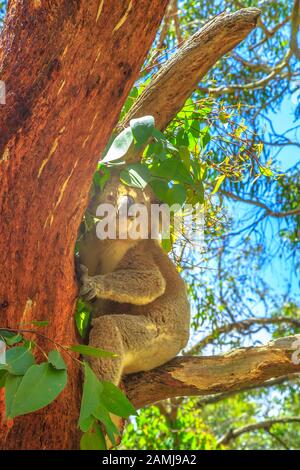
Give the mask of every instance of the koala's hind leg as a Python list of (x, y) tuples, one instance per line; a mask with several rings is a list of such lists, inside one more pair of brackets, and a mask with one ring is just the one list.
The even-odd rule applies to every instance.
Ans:
[[(115, 314), (101, 316), (93, 320), (89, 340), (89, 345), (115, 353), (118, 356), (114, 358), (90, 358), (91, 366), (99, 379), (112, 382), (118, 386), (123, 372), (127, 373), (126, 369), (130, 366), (131, 362), (136, 360), (135, 356), (139, 354), (139, 351), (147, 351), (147, 348), (154, 342), (157, 335), (157, 329), (155, 324), (151, 320), (144, 316), (140, 316), (121, 314)], [(142, 359), (141, 365), (137, 368), (144, 371), (144, 359)]]

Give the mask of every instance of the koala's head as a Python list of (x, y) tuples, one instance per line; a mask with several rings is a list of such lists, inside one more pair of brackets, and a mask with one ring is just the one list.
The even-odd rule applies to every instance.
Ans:
[(108, 232), (108, 227), (104, 226), (110, 224), (115, 224), (116, 229), (111, 225), (111, 235), (105, 238), (114, 238), (114, 232), (117, 239), (121, 238), (130, 240), (134, 239), (149, 238), (151, 227), (151, 205), (160, 203), (155, 197), (149, 185), (142, 189), (131, 187), (122, 183), (119, 174), (113, 174), (105, 186), (104, 190), (93, 199), (92, 211), (100, 221), (96, 229), (98, 234), (98, 230), (103, 229)]

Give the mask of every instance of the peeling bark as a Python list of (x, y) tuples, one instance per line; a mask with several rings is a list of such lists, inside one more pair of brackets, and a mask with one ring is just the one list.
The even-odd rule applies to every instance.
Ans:
[(261, 11), (256, 8), (246, 8), (233, 13), (223, 13), (215, 17), (189, 39), (183, 45), (160, 69), (132, 107), (122, 123), (122, 127), (128, 125), (130, 119), (152, 114), (155, 119), (156, 127), (161, 130), (165, 129), (169, 123), (181, 109), (187, 99), (198, 86), (200, 81), (218, 60), (240, 43), (255, 27)]
[[(117, 120), (122, 105), (138, 74), (165, 10), (167, 0), (124, 0), (116, 2), (99, 0), (71, 0), (33, 1), (11, 0), (0, 44), (0, 78), (6, 82), (6, 106), (0, 106), (0, 162), (1, 180), (0, 193), (1, 209), (0, 232), (0, 323), (2, 327), (16, 328), (22, 323), (46, 319), (50, 321), (50, 326), (43, 332), (56, 341), (66, 345), (76, 342), (73, 314), (77, 291), (75, 279), (73, 255), (77, 232), (86, 204), (91, 180), (96, 164)], [(13, 427), (2, 426), (0, 432), (0, 449), (65, 449), (76, 448), (78, 435), (76, 425), (80, 400), (80, 379), (78, 367), (69, 362), (69, 386), (54, 404), (39, 412), (15, 420)], [(49, 344), (43, 343), (43, 349), (50, 350)]]
[(270, 379), (280, 377), (288, 374), (300, 372), (300, 364), (295, 364), (292, 359), (294, 349), (293, 344), (300, 339), (300, 334), (279, 339), (264, 346), (239, 349), (220, 356), (186, 357), (178, 357), (159, 368), (149, 371), (128, 376), (124, 381), (127, 394), (136, 408), (140, 408), (164, 399), (182, 396), (198, 396), (237, 390), (262, 384)]

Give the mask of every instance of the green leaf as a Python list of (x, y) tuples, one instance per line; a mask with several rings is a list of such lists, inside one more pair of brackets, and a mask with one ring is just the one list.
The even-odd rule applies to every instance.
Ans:
[(12, 405), (16, 395), (18, 389), (20, 384), (22, 381), (23, 377), (21, 376), (16, 376), (9, 374), (7, 374), (5, 382), (5, 399), (6, 417), (10, 418), (11, 416), (12, 418)]
[(165, 148), (172, 152), (178, 152), (178, 149), (171, 144), (166, 138), (163, 133), (158, 130), (159, 129), (154, 128), (152, 134), (158, 142), (161, 142)]
[(181, 128), (177, 131), (176, 136), (176, 144), (179, 148), (182, 146), (188, 147), (189, 143), (188, 135), (187, 134), (183, 128)]
[(176, 160), (172, 158), (169, 158), (164, 161), (153, 165), (150, 170), (151, 172), (152, 176), (156, 177), (163, 178), (167, 181), (171, 181), (174, 177), (176, 173), (177, 164)]
[(204, 190), (204, 186), (202, 182), (203, 181), (198, 181), (195, 185), (195, 190), (197, 197), (197, 201), (201, 204), (205, 203), (204, 202), (205, 191)]
[(138, 147), (142, 147), (148, 140), (152, 135), (154, 130), (155, 122), (153, 116), (146, 116), (139, 118), (130, 120), (130, 126)]
[(113, 384), (106, 381), (102, 381), (103, 389), (101, 399), (101, 403), (105, 406), (107, 410), (118, 416), (126, 418), (133, 414), (136, 415), (136, 410), (127, 398), (120, 389)]
[(168, 253), (171, 251), (172, 247), (172, 242), (170, 238), (163, 238), (161, 244), (162, 247), (165, 252)]
[(168, 181), (176, 181), (185, 184), (193, 184), (193, 179), (183, 164), (178, 158), (172, 157), (153, 165), (150, 169), (152, 176), (166, 179)]
[(35, 360), (31, 350), (23, 346), (21, 347), (16, 347), (9, 349), (6, 353), (6, 365), (0, 366), (1, 369), (7, 370), (10, 374), (15, 375), (24, 375), (27, 370), (35, 363)]
[(43, 408), (55, 400), (65, 387), (67, 382), (67, 372), (64, 370), (57, 370), (48, 363), (46, 362), (41, 364), (31, 366), (25, 374), (17, 390), (11, 405), (10, 417), (14, 417), (30, 413)]
[(83, 300), (79, 299), (78, 298), (77, 305), (75, 316), (76, 325), (79, 332), (80, 336), (84, 338), (87, 334), (90, 321), (91, 311), (90, 313), (90, 308)]
[(12, 346), (15, 344), (23, 340), (22, 335), (19, 334), (11, 331), (3, 330), (0, 329), (0, 340), (1, 340), (5, 341), (7, 345)]
[(80, 449), (83, 450), (105, 450), (107, 449), (104, 436), (102, 431), (99, 425), (95, 423), (92, 428), (92, 429), (85, 433), (82, 437), (80, 443)]
[(115, 434), (119, 435), (119, 431), (111, 419), (111, 418), (108, 411), (105, 407), (105, 406), (100, 403), (94, 413), (95, 418), (97, 419), (104, 424), (106, 432), (107, 432), (109, 438), (113, 445), (115, 445)]
[(226, 177), (226, 175), (222, 174), (224, 175), (222, 175), (217, 178), (215, 186), (211, 194), (213, 195), (214, 194), (219, 190), (220, 186)]
[(95, 348), (90, 346), (85, 345), (81, 345), (77, 344), (79, 345), (73, 345), (67, 348), (75, 352), (77, 352), (83, 355), (95, 357), (114, 358), (118, 356), (114, 353), (103, 350), (99, 348)]
[(189, 172), (190, 168), (190, 160), (191, 162), (190, 152), (188, 148), (189, 147), (184, 146), (180, 146), (179, 149), (179, 155), (185, 167)]
[(132, 187), (143, 189), (146, 187), (151, 177), (150, 171), (149, 171), (147, 166), (139, 163), (135, 163), (127, 166), (121, 173), (120, 176), (121, 181), (125, 184)]
[(91, 417), (96, 411), (100, 403), (100, 399), (103, 388), (102, 383), (98, 379), (86, 361), (84, 364), (84, 379), (83, 392), (81, 404), (80, 414), (78, 424), (81, 430), (85, 433), (90, 428), (91, 422)]
[(8, 373), (6, 370), (0, 370), (0, 389), (4, 387), (5, 385), (6, 378)]
[(128, 127), (121, 132), (114, 140), (105, 156), (100, 163), (105, 164), (119, 160), (126, 155), (130, 147), (133, 142), (133, 136), (132, 131), (130, 127)]
[(211, 139), (210, 132), (209, 132), (210, 130), (208, 126), (205, 127), (205, 128), (201, 130), (201, 140), (200, 138), (202, 148), (205, 148), (207, 146)]
[(186, 199), (186, 191), (183, 185), (179, 184), (175, 184), (172, 188), (169, 188), (167, 195), (167, 201), (170, 206), (174, 204), (178, 204), (182, 206), (184, 203)]
[(61, 355), (57, 350), (53, 350), (49, 352), (48, 357), (48, 361), (55, 369), (60, 370), (66, 370), (67, 368), (66, 364), (65, 364), (64, 360)]
[(97, 170), (94, 174), (93, 178), (93, 182), (96, 187), (100, 189), (101, 193), (102, 192), (107, 182), (110, 178), (110, 176), (111, 174), (109, 169), (104, 165), (98, 165), (98, 169)]
[(271, 177), (275, 175), (274, 174), (273, 171), (269, 168), (265, 167), (261, 167), (260, 165), (259, 169), (260, 173), (265, 176), (267, 177)]
[(48, 326), (50, 322), (47, 320), (43, 320), (45, 321), (32, 321), (32, 323), (31, 324), (38, 327), (44, 327)]
[(167, 195), (169, 188), (168, 184), (165, 180), (161, 179), (152, 179), (150, 182), (150, 186), (151, 186), (154, 193), (160, 201), (165, 202), (167, 202)]

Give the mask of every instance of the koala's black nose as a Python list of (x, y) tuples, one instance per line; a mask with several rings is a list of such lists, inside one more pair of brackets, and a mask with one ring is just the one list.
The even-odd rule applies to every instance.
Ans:
[(131, 206), (135, 204), (135, 203), (134, 199), (130, 196), (128, 195), (126, 195), (119, 198), (118, 203), (118, 208), (117, 206), (118, 212), (119, 213), (123, 214), (125, 213), (126, 215)]

